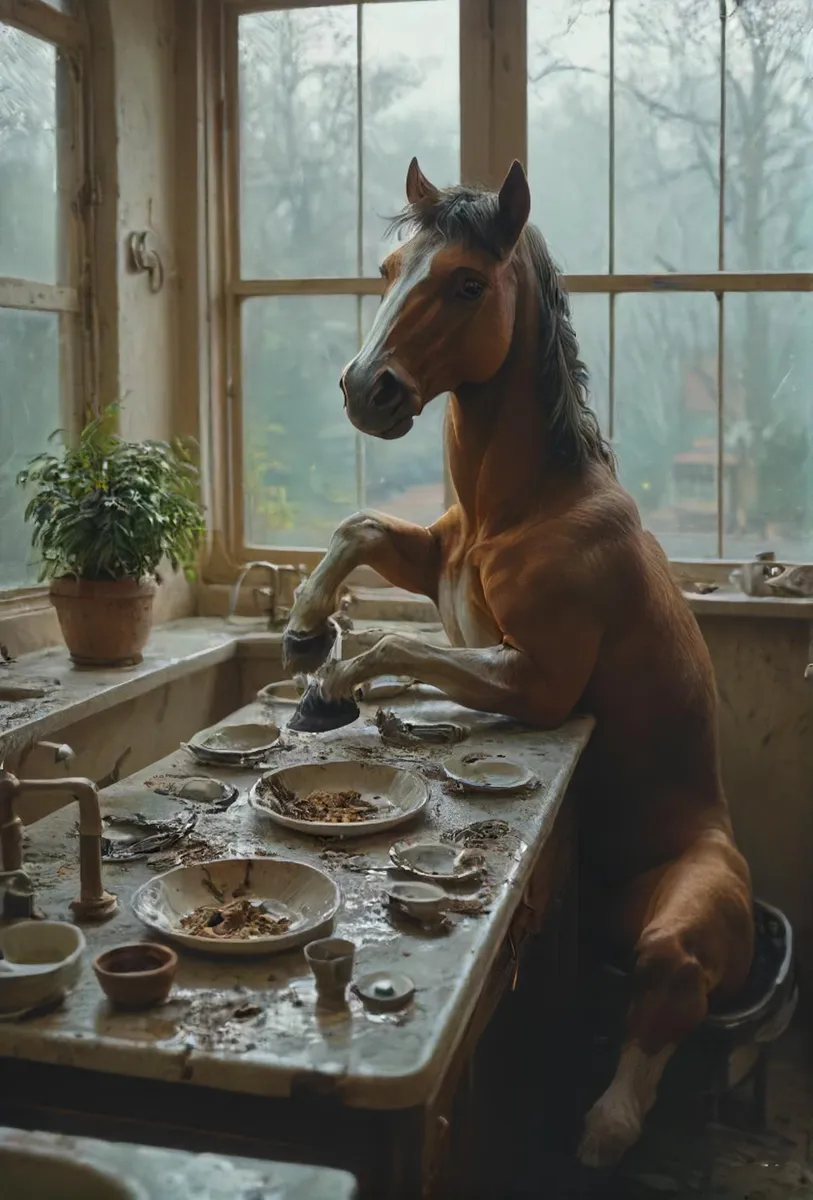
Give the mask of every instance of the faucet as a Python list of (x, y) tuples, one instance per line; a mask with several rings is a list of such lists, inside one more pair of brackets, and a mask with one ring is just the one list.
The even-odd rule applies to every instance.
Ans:
[(23, 822), (14, 810), (16, 802), (28, 794), (55, 792), (70, 794), (78, 803), (80, 843), (80, 894), (71, 904), (72, 911), (79, 920), (99, 920), (115, 913), (117, 906), (117, 898), (104, 890), (102, 878), (101, 847), (102, 830), (98, 790), (92, 780), (81, 778), (67, 778), (55, 780), (20, 780), (6, 770), (0, 769), (0, 862), (5, 872), (20, 872), (23, 866)]
[(280, 624), (287, 620), (290, 614), (290, 608), (281, 605), (281, 576), (288, 574), (296, 576), (300, 585), (307, 576), (307, 569), (304, 565), (278, 564), (262, 561), (254, 561), (246, 564), (239, 573), (231, 594), (227, 618), (227, 622), (231, 621), (236, 612), (240, 589), (248, 573), (255, 568), (264, 568), (271, 573), (271, 585), (258, 589), (259, 593), (269, 598), (268, 621), (268, 629), (272, 630)]

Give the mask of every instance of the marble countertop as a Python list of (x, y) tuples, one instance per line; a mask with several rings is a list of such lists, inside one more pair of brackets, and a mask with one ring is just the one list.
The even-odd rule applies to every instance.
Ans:
[[(357, 943), (357, 973), (380, 968), (404, 970), (417, 985), (413, 1003), (399, 1014), (371, 1014), (354, 997), (341, 1014), (317, 1010), (310, 974), (301, 950), (252, 961), (181, 953), (176, 986), (167, 1005), (138, 1015), (110, 1010), (90, 969), (90, 959), (107, 948), (149, 936), (131, 911), (130, 896), (143, 881), (176, 864), (172, 851), (159, 860), (104, 865), (105, 884), (119, 899), (119, 912), (106, 924), (84, 927), (88, 942), (87, 962), (77, 989), (57, 1012), (15, 1023), (0, 1023), (0, 1055), (166, 1081), (182, 1081), (249, 1094), (284, 1096), (308, 1079), (338, 1093), (347, 1105), (396, 1109), (425, 1102), (443, 1076), (472, 1012), (549, 833), (573, 771), (593, 729), (591, 718), (580, 718), (553, 732), (527, 731), (501, 718), (476, 714), (437, 698), (392, 704), (413, 720), (455, 720), (470, 730), (466, 747), (507, 753), (524, 761), (539, 777), (538, 789), (516, 795), (448, 794), (440, 767), (449, 747), (402, 751), (383, 746), (368, 709), (358, 723), (319, 738), (284, 734), (287, 748), (275, 753), (275, 766), (321, 756), (399, 761), (424, 775), (431, 789), (430, 801), (418, 821), (391, 832), (341, 843), (306, 837), (275, 825), (247, 805), (246, 794), (259, 771), (224, 772), (196, 767), (183, 749), (103, 793), (106, 809), (136, 810), (146, 780), (159, 771), (216, 775), (240, 786), (240, 798), (226, 813), (202, 815), (196, 831), (198, 861), (226, 857), (292, 856), (325, 868), (341, 884), (344, 900), (335, 932)], [(509, 832), (488, 850), (488, 899), (482, 915), (453, 915), (445, 932), (431, 933), (392, 916), (381, 898), (389, 845), (399, 837), (418, 832), (442, 836), (476, 821), (505, 821)], [(69, 902), (78, 892), (76, 817), (73, 807), (58, 811), (29, 828), (24, 859), (35, 884), (38, 905), (50, 919), (69, 919)], [(270, 712), (254, 705), (229, 718), (229, 723)], [(272, 716), (283, 727), (291, 710), (280, 706)]]
[(345, 1172), (327, 1168), (268, 1162), (210, 1154), (191, 1154), (178, 1151), (38, 1132), (30, 1132), (0, 1127), (0, 1173), (2, 1177), (4, 1151), (66, 1157), (72, 1165), (96, 1168), (133, 1187), (135, 1200), (244, 1200), (354, 1200), (358, 1193), (354, 1179)]

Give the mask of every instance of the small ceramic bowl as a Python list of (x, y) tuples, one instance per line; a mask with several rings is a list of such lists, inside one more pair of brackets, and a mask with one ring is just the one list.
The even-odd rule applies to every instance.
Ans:
[(102, 989), (114, 1005), (131, 1008), (144, 1008), (163, 1003), (169, 995), (178, 965), (178, 957), (172, 949), (159, 943), (140, 942), (118, 946), (99, 955), (93, 962), (93, 970)]
[(442, 920), (449, 900), (442, 889), (431, 883), (417, 882), (393, 883), (386, 888), (386, 894), (391, 904), (421, 923), (431, 924)]
[(8, 1013), (23, 1011), (50, 1003), (73, 988), (81, 974), (83, 952), (86, 944), (84, 936), (79, 928), (69, 923), (27, 920), (15, 923), (0, 931), (0, 951), (3, 957), (3, 968), (0, 980), (0, 1012)]

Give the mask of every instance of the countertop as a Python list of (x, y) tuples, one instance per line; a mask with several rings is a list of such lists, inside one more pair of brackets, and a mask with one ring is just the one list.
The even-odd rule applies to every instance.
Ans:
[[(430, 787), (430, 802), (417, 821), (387, 833), (340, 843), (306, 837), (279, 827), (247, 805), (246, 794), (260, 772), (200, 769), (182, 749), (103, 793), (105, 810), (136, 810), (147, 779), (159, 772), (216, 775), (240, 786), (240, 799), (223, 814), (202, 813), (186, 856), (201, 860), (228, 857), (289, 856), (323, 867), (340, 883), (344, 898), (335, 932), (357, 943), (357, 973), (379, 968), (404, 970), (416, 984), (415, 1000), (399, 1014), (371, 1014), (355, 998), (338, 1014), (317, 1009), (310, 975), (301, 950), (257, 960), (203, 957), (181, 952), (176, 987), (167, 1005), (138, 1015), (110, 1010), (90, 969), (90, 959), (109, 947), (149, 936), (131, 911), (130, 898), (137, 885), (175, 864), (174, 850), (155, 860), (104, 865), (105, 886), (119, 897), (119, 912), (105, 924), (83, 926), (88, 942), (87, 962), (76, 991), (52, 1014), (0, 1025), (0, 1055), (158, 1080), (180, 1081), (249, 1094), (284, 1097), (308, 1077), (353, 1106), (394, 1109), (424, 1103), (444, 1074), (471, 1015), (552, 827), (573, 771), (593, 729), (591, 718), (579, 718), (552, 732), (529, 731), (505, 719), (466, 711), (435, 695), (390, 704), (412, 720), (453, 720), (470, 730), (464, 747), (508, 754), (525, 762), (540, 779), (537, 789), (509, 796), (449, 792), (440, 767), (449, 747), (395, 750), (383, 745), (368, 707), (358, 723), (319, 738), (284, 733), (285, 749), (275, 752), (273, 765), (300, 762), (318, 756), (397, 762), (423, 775)], [(389, 846), (400, 837), (420, 833), (442, 835), (483, 820), (501, 820), (507, 829), (487, 850), (488, 873), (484, 912), (479, 915), (453, 915), (444, 931), (432, 933), (392, 915), (381, 899)], [(24, 860), (33, 878), (39, 906), (50, 919), (70, 919), (69, 902), (79, 892), (75, 809), (69, 806), (29, 827)], [(282, 728), (291, 708), (261, 709), (255, 704), (228, 718), (230, 723), (270, 714)]]

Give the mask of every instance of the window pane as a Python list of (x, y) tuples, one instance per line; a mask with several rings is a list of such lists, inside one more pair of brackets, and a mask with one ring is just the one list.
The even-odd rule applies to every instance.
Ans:
[[(645, 526), (655, 534), (672, 557), (717, 557), (717, 302), (709, 294), (631, 294), (616, 297), (615, 362), (616, 448), (619, 457), (622, 481), (638, 503)], [(732, 487), (729, 464), (725, 487)]]
[(809, 0), (785, 0), (781, 3), (740, 4), (729, 11), (727, 47), (726, 230), (726, 265), (731, 269), (766, 269), (809, 270), (813, 265), (813, 222), (810, 218), (813, 189), (813, 106), (811, 102), (811, 73), (813, 69), (813, 10)]
[(72, 9), (73, 5), (73, 0), (44, 0), (45, 3), (58, 10), (65, 13), (69, 13)]
[(34, 582), (38, 573), (32, 559), (30, 532), (23, 519), (26, 498), (15, 482), (17, 474), (31, 456), (45, 449), (47, 436), (60, 425), (59, 404), (59, 354), (58, 317), (54, 314), (0, 309), (0, 586), (11, 587)]
[(245, 521), (247, 542), (252, 545), (275, 545), (323, 548), (339, 520), (359, 508), (356, 483), (356, 434), (344, 412), (339, 382), (342, 370), (357, 351), (357, 300), (353, 297), (302, 297), (257, 298), (243, 304), (243, 422)]
[(559, 265), (567, 272), (602, 272), (608, 269), (609, 116), (608, 111), (609, 43), (609, 0), (530, 0), (528, 10), (528, 161), (532, 200), (531, 220), (542, 230)]
[(357, 187), (356, 11), (351, 5), (243, 15), (239, 22), (241, 213), (241, 262), (244, 277), (307, 277), (357, 274)]
[(589, 371), (589, 403), (598, 416), (603, 435), (609, 436), (609, 297), (604, 295), (578, 293), (569, 295), (572, 320), (579, 344), (581, 358)]
[(460, 180), (459, 112), (459, 0), (415, 0), (411, 2), (368, 4), (363, 8), (362, 60), (363, 96), (363, 166), (364, 274), (376, 274), (380, 261), (395, 244), (384, 237), (387, 223), (405, 205), (405, 175), (412, 156), (417, 155), (426, 176), (440, 187)]
[(718, 4), (686, 0), (653, 3), (649, 0), (616, 0), (616, 123), (615, 150), (616, 172), (616, 271), (625, 272), (711, 271), (718, 265), (720, 29)]
[[(429, 525), (445, 511), (444, 484), (444, 420), (447, 399), (441, 396), (430, 402), (406, 436), (395, 441), (387, 441), (372, 437), (364, 437), (362, 442), (365, 459), (365, 505), (423, 525)], [(371, 325), (379, 301), (374, 297), (365, 297), (363, 312), (366, 330)]]
[(810, 561), (813, 555), (813, 296), (807, 294), (728, 294), (725, 299), (725, 452), (730, 464), (730, 495), (726, 514), (724, 556), (743, 560), (765, 550), (774, 550), (780, 560)]
[(0, 274), (51, 283), (57, 283), (57, 223), (56, 48), (52, 45), (0, 22)]

